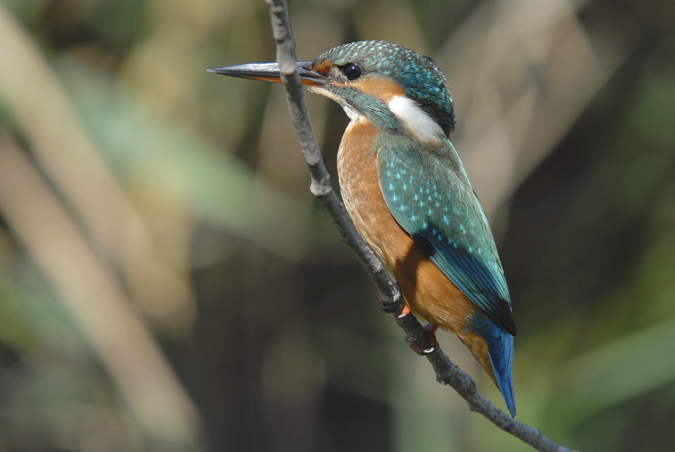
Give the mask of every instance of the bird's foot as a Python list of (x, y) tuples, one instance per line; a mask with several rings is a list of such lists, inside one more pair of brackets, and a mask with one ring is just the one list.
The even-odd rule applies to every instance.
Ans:
[(409, 344), (410, 348), (418, 354), (421, 355), (425, 355), (430, 353), (434, 351), (436, 347), (437, 341), (435, 333), (438, 327), (430, 324), (427, 324), (424, 328), (428, 333), (430, 345), (428, 347), (424, 347), (417, 344), (408, 337), (406, 335), (406, 340)]
[[(420, 355), (425, 355), (434, 351), (437, 343), (435, 332), (439, 328), (428, 323), (424, 328), (427, 332), (429, 339), (429, 346), (427, 347), (421, 346), (416, 343), (407, 336), (405, 339), (413, 350)], [(409, 306), (405, 302), (400, 310), (400, 311), (396, 308), (386, 304), (381, 294), (378, 301), (380, 306), (386, 313), (395, 313), (398, 319), (402, 319), (411, 314), (412, 312)]]
[(398, 311), (397, 317), (402, 318), (410, 314), (411, 311), (407, 304), (404, 303), (402, 309), (401, 307), (400, 312), (397, 307), (393, 307), (386, 304), (381, 294), (379, 300), (379, 304), (382, 310), (388, 313), (397, 313)]
[(397, 308), (386, 304), (381, 294), (379, 297), (379, 304), (381, 308), (384, 312), (391, 313), (397, 312)]

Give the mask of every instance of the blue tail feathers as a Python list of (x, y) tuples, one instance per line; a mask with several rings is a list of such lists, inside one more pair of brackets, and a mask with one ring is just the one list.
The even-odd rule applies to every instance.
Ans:
[[(491, 363), (495, 374), (498, 385), (507, 406), (512, 417), (515, 417), (516, 410), (512, 376), (512, 364), (514, 352), (514, 347), (513, 336), (503, 330), (485, 316), (481, 316), (480, 325), (477, 325), (479, 334), (486, 340)], [(474, 324), (479, 323), (474, 321)]]
[(512, 417), (515, 417), (516, 411), (512, 375), (512, 364), (514, 349), (513, 336), (503, 330), (490, 321), (491, 333), (486, 338), (488, 346), (489, 355), (499, 388), (501, 392)]

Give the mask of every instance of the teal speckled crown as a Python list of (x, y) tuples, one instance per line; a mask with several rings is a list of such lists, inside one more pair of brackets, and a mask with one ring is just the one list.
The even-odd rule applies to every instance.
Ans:
[(405, 90), (406, 96), (418, 103), (422, 109), (436, 121), (447, 135), (454, 129), (455, 119), (451, 97), (445, 77), (441, 71), (432, 59), (396, 44), (384, 41), (361, 41), (347, 44), (330, 49), (317, 57), (314, 62), (329, 60), (339, 66), (355, 63), (361, 67), (364, 75), (372, 72), (381, 74), (394, 80)]

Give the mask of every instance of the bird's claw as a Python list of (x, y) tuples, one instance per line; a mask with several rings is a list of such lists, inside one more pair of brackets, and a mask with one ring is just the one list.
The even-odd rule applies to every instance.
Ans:
[[(420, 355), (425, 355), (434, 351), (437, 343), (435, 333), (438, 327), (428, 324), (424, 328), (428, 333), (430, 345), (427, 347), (423, 347), (417, 344), (407, 336), (405, 339), (416, 353)], [(386, 313), (396, 313), (397, 309), (386, 304), (381, 294), (378, 301), (380, 306)], [(397, 314), (397, 318), (401, 319), (411, 314), (412, 312), (409, 306), (404, 303), (403, 306)]]
[(390, 306), (386, 304), (381, 294), (379, 297), (379, 304), (381, 308), (384, 312), (391, 313), (393, 313), (397, 311), (396, 307)]
[(438, 327), (430, 324), (427, 324), (424, 328), (427, 332), (429, 336), (429, 340), (430, 344), (428, 347), (424, 347), (417, 344), (413, 341), (406, 335), (406, 340), (409, 344), (410, 348), (418, 354), (422, 356), (433, 352), (436, 347), (437, 341), (435, 333)]
[(397, 316), (399, 319), (409, 315), (411, 311), (407, 304), (404, 303), (400, 311), (395, 307), (390, 306), (386, 304), (381, 294), (379, 300), (379, 304), (381, 308), (384, 312), (391, 313), (396, 313), (398, 312)]
[(407, 304), (404, 304), (403, 308), (401, 310), (397, 316), (399, 319), (403, 318), (410, 314), (411, 314), (411, 310)]

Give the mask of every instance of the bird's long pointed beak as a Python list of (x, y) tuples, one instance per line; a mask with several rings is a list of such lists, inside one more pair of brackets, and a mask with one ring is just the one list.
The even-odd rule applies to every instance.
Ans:
[[(278, 63), (249, 63), (208, 69), (206, 71), (229, 76), (258, 80), (269, 82), (281, 83), (282, 81)], [(312, 69), (312, 61), (302, 61), (297, 63), (297, 69), (303, 85), (318, 87), (326, 85), (327, 78)]]

